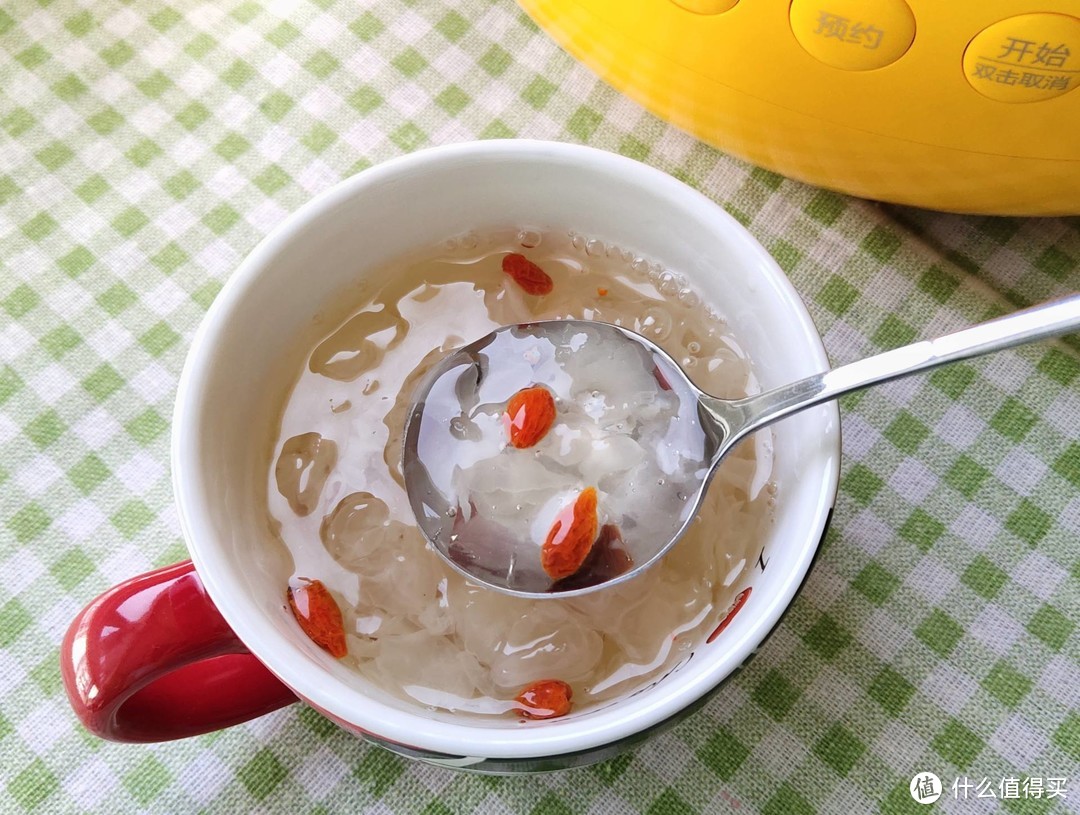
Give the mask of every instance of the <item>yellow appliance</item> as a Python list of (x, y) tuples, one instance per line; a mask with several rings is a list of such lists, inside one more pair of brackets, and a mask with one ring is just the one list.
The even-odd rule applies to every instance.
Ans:
[(1060, 215), (1080, 212), (1080, 0), (518, 0), (526, 12), (576, 58), (648, 110), (721, 149), (776, 172), (817, 185), (868, 198), (937, 209), (986, 214)]

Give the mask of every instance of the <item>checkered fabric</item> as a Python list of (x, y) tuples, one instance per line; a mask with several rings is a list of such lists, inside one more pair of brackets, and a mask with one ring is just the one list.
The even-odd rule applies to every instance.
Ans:
[[(893, 813), (1080, 812), (1080, 343), (1076, 336), (958, 365), (843, 399), (844, 454), (840, 498), (819, 562), (787, 618), (753, 661), (699, 713), (631, 753), (591, 768), (544, 776), (489, 778), (416, 764), (364, 743), (299, 705), (215, 735), (152, 746), (110, 745), (87, 735), (68, 708), (58, 674), (58, 645), (69, 620), (86, 602), (120, 579), (185, 557), (169, 482), (168, 439), (175, 386), (192, 333), (229, 274), (258, 240), (309, 197), (374, 163), (425, 146), (470, 139), (518, 136), (580, 142), (631, 156), (670, 172), (723, 205), (773, 253), (803, 296), (837, 364), (1076, 289), (1080, 274), (1080, 220), (961, 217), (880, 206), (808, 187), (727, 157), (650, 116), (576, 64), (508, 0), (171, 0), (10, 0), (0, 11), (0, 812), (222, 812), (537, 813), (630, 812)], [(908, 784), (923, 771), (940, 777), (947, 791), (932, 808), (915, 803)], [(985, 786), (953, 793), (954, 778)]]

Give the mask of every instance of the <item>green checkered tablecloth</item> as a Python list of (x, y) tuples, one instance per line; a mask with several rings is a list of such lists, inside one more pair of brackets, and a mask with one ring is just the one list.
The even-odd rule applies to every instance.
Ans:
[(86, 735), (68, 708), (58, 675), (58, 645), (69, 620), (91, 598), (123, 577), (185, 558), (169, 480), (168, 441), (174, 389), (192, 333), (223, 282), (257, 241), (308, 198), (369, 165), (424, 146), (478, 138), (522, 136), (580, 142), (639, 158), (684, 180), (726, 207), (773, 253), (805, 298), (836, 364), (1079, 288), (1080, 219), (980, 219), (885, 207), (810, 188), (727, 157), (656, 120), (577, 65), (507, 0), (296, 0), (151, 3), (144, 0), (8, 0), (0, 12), (0, 811), (565, 813), (737, 811), (777, 814), (929, 811), (908, 794), (915, 773), (934, 772), (947, 788), (935, 807), (953, 813), (1080, 811), (1080, 342), (1074, 337), (951, 367), (844, 400), (843, 489), (818, 565), (788, 617), (748, 667), (695, 716), (631, 753), (592, 768), (545, 776), (490, 779), (412, 763), (353, 738), (300, 705), (212, 736), (152, 746), (109, 745)]

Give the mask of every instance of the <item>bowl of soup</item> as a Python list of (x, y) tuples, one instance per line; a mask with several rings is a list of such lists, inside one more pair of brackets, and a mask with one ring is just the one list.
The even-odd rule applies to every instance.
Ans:
[[(770, 255), (714, 201), (656, 169), (618, 155), (570, 144), (509, 140), (450, 145), (414, 153), (365, 170), (300, 208), (257, 247), (226, 283), (193, 341), (176, 399), (172, 464), (180, 521), (204, 598), (246, 661), (232, 692), (260, 671), (267, 701), (298, 698), (347, 729), (406, 756), (494, 773), (556, 769), (601, 761), (697, 708), (761, 646), (807, 577), (836, 496), (840, 438), (835, 404), (809, 410), (748, 438), (722, 464), (688, 533), (664, 559), (639, 577), (587, 595), (535, 599), (480, 588), (441, 560), (419, 533), (403, 486), (400, 447), (411, 394), (426, 372), (447, 353), (503, 325), (566, 318), (602, 320), (637, 330), (667, 350), (703, 389), (732, 398), (778, 386), (828, 368), (821, 340), (798, 295)], [(579, 428), (554, 424), (544, 450), (612, 485), (638, 465), (635, 450), (584, 438)], [(510, 512), (544, 504), (550, 468), (531, 467), (527, 453), (509, 473), (474, 485)], [(574, 410), (612, 423), (626, 421), (625, 370), (595, 365)], [(176, 670), (212, 677), (215, 663), (194, 648), (148, 682), (175, 682)], [(547, 278), (538, 290), (520, 270)], [(83, 649), (95, 632), (82, 622)]]

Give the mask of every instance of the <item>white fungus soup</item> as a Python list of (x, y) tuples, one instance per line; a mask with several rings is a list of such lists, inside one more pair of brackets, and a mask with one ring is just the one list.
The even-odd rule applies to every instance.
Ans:
[[(721, 304), (709, 303), (676, 272), (592, 237), (516, 229), (455, 238), (365, 280), (351, 295), (348, 315), (313, 341), (301, 367), (290, 376), (267, 469), (267, 503), (276, 546), (292, 572), (281, 591), (303, 633), (365, 680), (416, 705), (466, 716), (548, 719), (606, 704), (654, 682), (687, 658), (728, 615), (768, 532), (775, 498), (770, 433), (762, 431), (743, 442), (723, 461), (687, 533), (661, 561), (637, 576), (586, 595), (532, 599), (481, 588), (444, 562), (418, 531), (400, 471), (402, 440), (411, 396), (427, 371), (447, 354), (501, 326), (564, 318), (604, 321), (638, 331), (668, 352), (703, 390), (732, 399), (758, 391), (752, 365), (720, 316)], [(633, 565), (633, 535), (607, 521), (633, 479), (658, 475), (647, 444), (613, 443), (595, 428), (633, 426), (638, 439), (662, 433), (673, 407), (661, 394), (646, 411), (628, 412), (629, 392), (648, 388), (627, 365), (591, 364), (579, 389), (527, 386), (483, 414), (483, 458), (499, 465), (444, 467), (448, 480), (532, 533), (542, 555), (561, 518), (584, 548), (569, 566), (563, 556), (538, 564), (557, 582), (622, 572)], [(582, 481), (571, 490), (552, 474), (571, 469)], [(648, 532), (648, 507), (640, 511), (638, 537)], [(677, 479), (669, 491), (675, 504), (686, 496)], [(679, 465), (660, 462), (659, 478)]]

